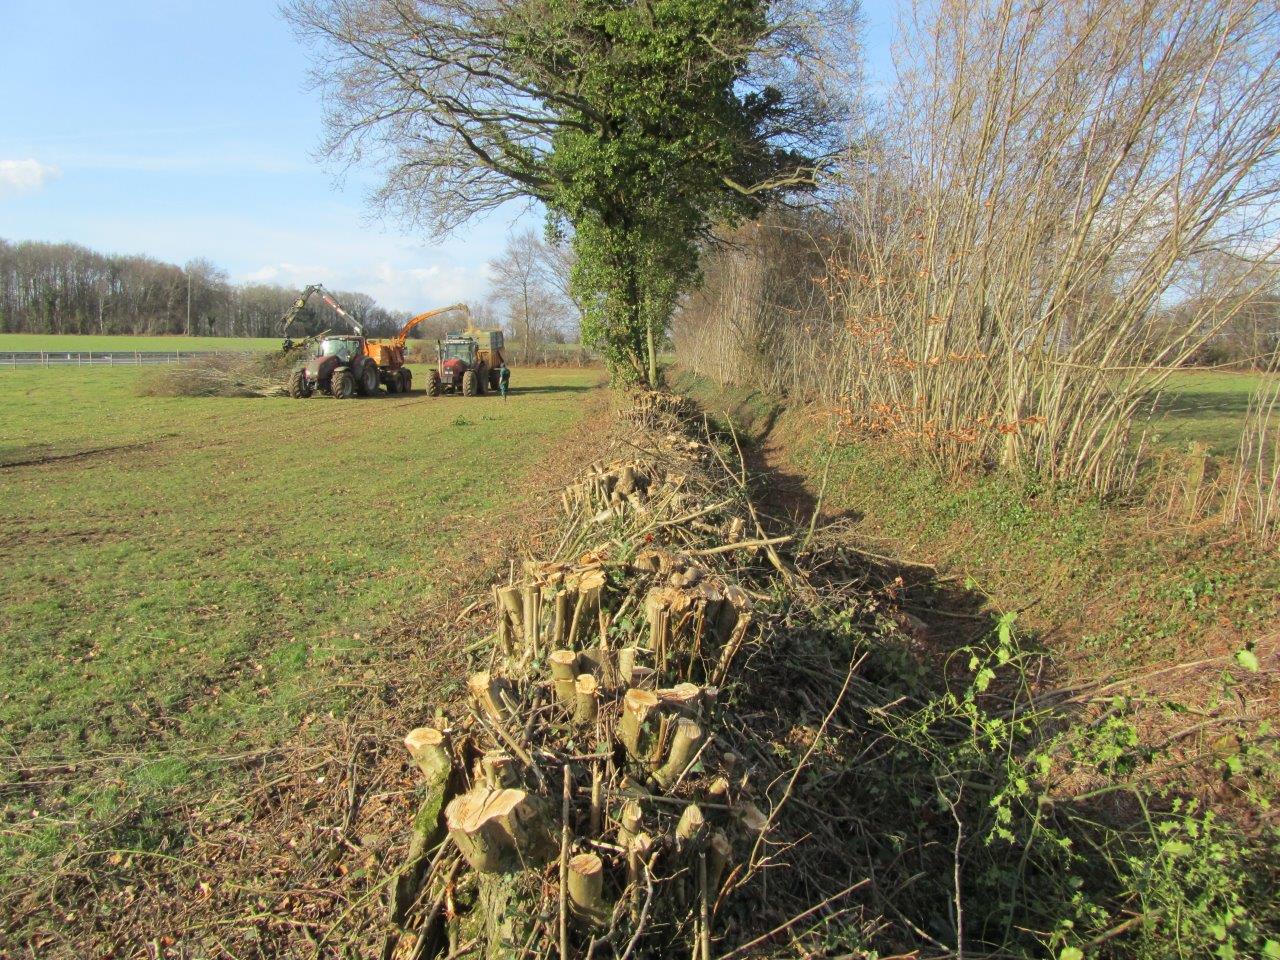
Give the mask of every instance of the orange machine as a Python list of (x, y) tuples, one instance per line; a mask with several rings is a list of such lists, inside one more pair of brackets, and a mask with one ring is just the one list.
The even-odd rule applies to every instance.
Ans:
[(404, 368), (405, 350), (408, 334), (417, 326), (427, 320), (452, 312), (461, 312), (470, 324), (469, 308), (461, 303), (424, 312), (410, 319), (392, 339), (366, 339), (365, 352), (377, 363), (383, 383), (387, 385), (390, 392), (407, 392), (411, 388), (410, 371)]

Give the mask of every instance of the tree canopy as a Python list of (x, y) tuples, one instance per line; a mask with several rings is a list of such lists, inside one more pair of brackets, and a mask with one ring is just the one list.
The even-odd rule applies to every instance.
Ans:
[(318, 41), (317, 76), (327, 93), (328, 150), (352, 162), (373, 160), (386, 170), (375, 200), (389, 211), (440, 235), (513, 198), (531, 198), (545, 204), (553, 232), (567, 236), (576, 253), (573, 287), (584, 311), (583, 334), (622, 376), (650, 382), (656, 374), (655, 353), (679, 293), (697, 276), (698, 246), (715, 224), (748, 218), (788, 192), (810, 188), (831, 150), (839, 108), (820, 72), (838, 58), (822, 46), (822, 25), (849, 21), (853, 7), (742, 0), (294, 0), (288, 14), (304, 36)]

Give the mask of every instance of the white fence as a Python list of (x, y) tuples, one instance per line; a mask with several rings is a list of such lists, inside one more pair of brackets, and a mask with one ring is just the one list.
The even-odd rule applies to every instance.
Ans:
[(13, 368), (31, 366), (95, 366), (172, 364), (199, 357), (230, 354), (245, 355), (253, 351), (29, 351), (0, 351), (0, 368)]

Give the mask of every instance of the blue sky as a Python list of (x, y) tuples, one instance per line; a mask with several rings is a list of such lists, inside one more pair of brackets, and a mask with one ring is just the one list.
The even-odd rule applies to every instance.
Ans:
[[(261, 280), (295, 286), (318, 281), (337, 289), (363, 289), (391, 308), (412, 309), (477, 296), (486, 286), (486, 268), (513, 229), (541, 226), (540, 216), (521, 207), (503, 210), (435, 244), (370, 216), (363, 200), (375, 182), (375, 170), (340, 171), (316, 156), (322, 132), (320, 96), (307, 85), (308, 53), (268, 0), (0, 0), (0, 238), (75, 242), (106, 252), (144, 254), (175, 263), (203, 255), (227, 270), (233, 281)], [(895, 3), (866, 0), (868, 58), (873, 75), (885, 69), (888, 26)]]

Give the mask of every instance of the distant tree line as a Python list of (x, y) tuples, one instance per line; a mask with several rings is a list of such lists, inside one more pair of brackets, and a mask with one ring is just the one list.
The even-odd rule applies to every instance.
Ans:
[[(197, 259), (180, 266), (137, 255), (102, 254), (71, 243), (11, 242), (0, 239), (0, 332), (64, 334), (177, 334), (238, 337), (268, 337), (280, 334), (280, 320), (301, 291), (276, 285), (229, 283), (226, 273), (207, 260)], [(372, 335), (394, 332), (409, 315), (380, 307), (372, 297), (354, 290), (330, 292)], [(342, 328), (345, 324), (315, 297), (290, 331), (295, 335)]]

